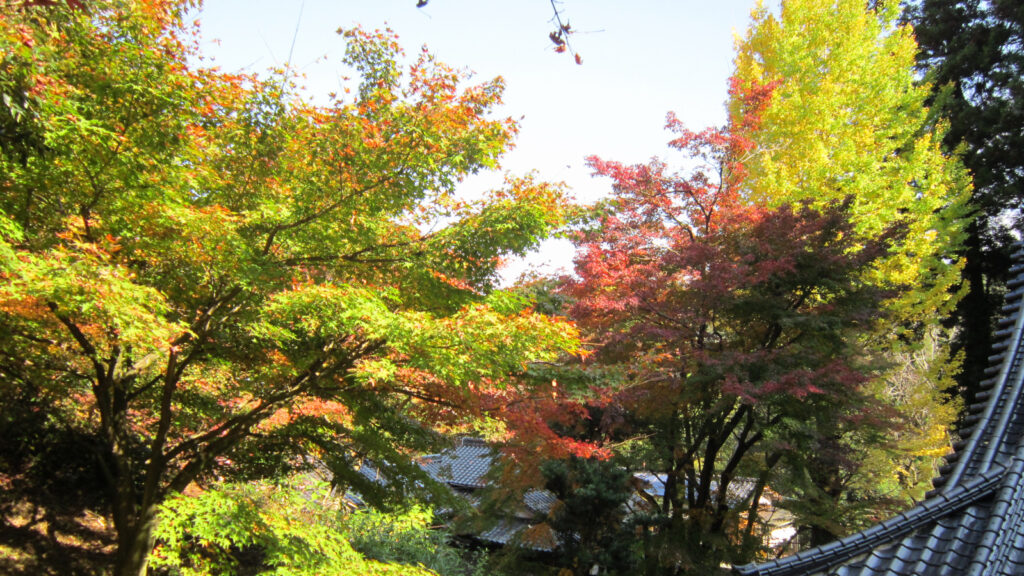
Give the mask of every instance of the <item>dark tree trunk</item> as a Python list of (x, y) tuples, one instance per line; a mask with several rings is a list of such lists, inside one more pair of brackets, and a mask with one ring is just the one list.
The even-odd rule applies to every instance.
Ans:
[(147, 510), (139, 510), (138, 516), (133, 518), (123, 518), (116, 520), (118, 535), (118, 548), (115, 558), (113, 576), (146, 576), (149, 554), (154, 544), (153, 531), (156, 519), (156, 505), (150, 505)]
[[(821, 515), (827, 516), (833, 516), (832, 512), (836, 510), (845, 488), (842, 481), (839, 467), (833, 464), (829, 464), (820, 467), (817, 471), (812, 471), (812, 478), (817, 486), (823, 493), (822, 501), (817, 502)], [(821, 546), (835, 540), (842, 535), (816, 522), (809, 527), (809, 547)]]
[(1008, 275), (1011, 248), (1000, 245), (986, 246), (985, 229), (988, 225), (985, 218), (979, 218), (968, 227), (968, 236), (966, 240), (966, 260), (963, 275), (968, 291), (957, 307), (955, 320), (961, 329), (957, 336), (956, 349), (963, 352), (964, 358), (962, 369), (958, 379), (961, 395), (965, 401), (965, 408), (973, 403), (980, 383), (984, 378), (984, 371), (988, 366), (988, 357), (991, 353), (993, 325), (999, 314), (1003, 296), (996, 287), (1004, 285)]

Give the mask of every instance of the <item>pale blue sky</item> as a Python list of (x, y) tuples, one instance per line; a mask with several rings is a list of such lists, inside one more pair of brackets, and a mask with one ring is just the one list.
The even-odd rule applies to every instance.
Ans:
[[(591, 154), (626, 162), (641, 162), (666, 152), (665, 114), (671, 110), (692, 128), (723, 123), (727, 79), (732, 69), (734, 35), (744, 33), (756, 0), (563, 0), (558, 5), (577, 33), (570, 39), (584, 64), (577, 67), (567, 55), (553, 53), (548, 35), (554, 28), (549, 0), (431, 0), (425, 8), (416, 9), (416, 0), (206, 0), (199, 17), (205, 41), (203, 51), (225, 70), (261, 71), (284, 63), (292, 52), (291, 62), (306, 75), (305, 85), (314, 96), (338, 90), (344, 44), (334, 30), (359, 24), (368, 29), (392, 27), (409, 55), (425, 44), (445, 63), (472, 70), (482, 79), (502, 75), (508, 84), (501, 114), (521, 119), (518, 146), (503, 159), (503, 169), (518, 175), (535, 169), (542, 179), (566, 182), (580, 201), (591, 202), (609, 189), (608, 181), (591, 177), (583, 159)], [(514, 279), (527, 264), (547, 273), (571, 266), (571, 246), (564, 242), (549, 242), (526, 263), (511, 264), (505, 278)], [(501, 174), (474, 178), (463, 186), (466, 192), (501, 185)]]

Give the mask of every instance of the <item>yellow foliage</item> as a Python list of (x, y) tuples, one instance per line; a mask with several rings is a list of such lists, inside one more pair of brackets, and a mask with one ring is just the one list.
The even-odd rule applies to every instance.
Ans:
[[(952, 305), (951, 287), (958, 283), (960, 264), (952, 256), (961, 242), (970, 179), (958, 161), (944, 156), (939, 148), (945, 125), (935, 122), (924, 103), (931, 88), (915, 82), (914, 59), (917, 48), (910, 27), (897, 24), (898, 7), (895, 1), (880, 2), (875, 10), (865, 10), (862, 0), (786, 0), (778, 18), (761, 6), (754, 10), (752, 27), (744, 38), (737, 40), (736, 79), (740, 88), (775, 85), (772, 98), (757, 126), (746, 135), (757, 147), (746, 165), (750, 172), (746, 191), (752, 199), (775, 205), (809, 200), (819, 204), (852, 195), (854, 199), (853, 212), (859, 231), (877, 235), (895, 222), (905, 222), (909, 229), (906, 241), (874, 271), (873, 283), (911, 287), (890, 306), (900, 324), (940, 313)], [(734, 97), (729, 104), (734, 126), (744, 112), (742, 99)]]

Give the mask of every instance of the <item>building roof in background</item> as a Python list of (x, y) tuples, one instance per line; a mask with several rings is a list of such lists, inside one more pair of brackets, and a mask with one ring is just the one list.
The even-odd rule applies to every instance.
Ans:
[(1024, 574), (1024, 366), (1024, 310), (1024, 246), (1018, 245), (1004, 312), (1007, 316), (999, 323), (990, 367), (974, 405), (970, 406), (954, 450), (933, 483), (935, 487), (926, 501), (877, 525), (834, 542), (773, 561), (736, 567), (733, 571), (744, 576), (831, 575), (844, 576), (921, 575), (958, 574), (1004, 576)]
[[(743, 477), (732, 478), (727, 487), (727, 502), (732, 505), (751, 499), (757, 485), (756, 479)], [(633, 474), (634, 478), (642, 482), (644, 491), (652, 497), (659, 498), (664, 497), (667, 475), (650, 472), (638, 472)], [(761, 494), (759, 501), (760, 505), (768, 506), (772, 505), (772, 500), (768, 494)], [(712, 493), (718, 493), (718, 484), (715, 480), (710, 485)]]
[(481, 440), (469, 438), (462, 438), (457, 446), (440, 454), (427, 455), (418, 459), (422, 468), (435, 479), (454, 487), (470, 489), (481, 488), (487, 485), (486, 475), (493, 465), (495, 454), (493, 449)]
[[(497, 456), (495, 449), (482, 440), (474, 438), (461, 438), (457, 445), (441, 453), (424, 456), (418, 459), (420, 466), (434, 479), (450, 486), (477, 507), (480, 498), (476, 491), (487, 486), (489, 482), (486, 477), (494, 464)], [(538, 551), (551, 551), (558, 547), (558, 539), (546, 525), (539, 525), (537, 520), (546, 516), (557, 499), (553, 493), (542, 489), (532, 489), (523, 494), (522, 506), (497, 521), (485, 530), (472, 534), (480, 541), (501, 545), (513, 544)]]

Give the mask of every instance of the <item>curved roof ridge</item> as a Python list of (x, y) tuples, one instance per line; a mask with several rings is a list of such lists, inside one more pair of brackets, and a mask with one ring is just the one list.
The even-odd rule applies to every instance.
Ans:
[(1022, 573), (1020, 566), (1013, 568), (1008, 565), (1021, 557), (1022, 552), (1018, 543), (1024, 530), (1024, 498), (1019, 497), (1020, 488), (1024, 479), (1024, 443), (1019, 443), (1011, 463), (1007, 467), (1004, 477), (994, 499), (992, 509), (982, 537), (977, 546), (977, 552), (968, 567), (968, 574), (981, 576)]
[(733, 571), (744, 576), (787, 574), (804, 574), (828, 564), (833, 564), (838, 561), (852, 559), (876, 547), (890, 543), (950, 513), (967, 506), (987, 495), (1001, 483), (1005, 470), (1002, 466), (993, 468), (945, 492), (940, 493), (910, 509), (887, 519), (865, 530), (818, 547), (802, 551), (790, 556), (757, 564), (749, 564), (736, 567)]
[[(980, 425), (975, 425), (966, 446), (957, 452), (957, 460), (952, 470), (940, 477), (947, 486), (958, 482), (969, 473), (968, 466), (973, 464), (984, 468), (992, 464), (1000, 444), (992, 435), (1002, 440), (1008, 429), (1008, 424), (1021, 400), (1023, 383), (1018, 360), (1021, 354), (1022, 324), (1024, 317), (1021, 313), (1021, 299), (1024, 294), (1024, 287), (1019, 287), (1005, 297), (1009, 305), (1004, 308), (1004, 312), (1012, 312), (1012, 332), (996, 344), (1001, 353), (991, 356), (998, 370), (995, 380), (996, 385), (985, 404), (983, 412), (976, 418)], [(1013, 258), (1018, 261), (1024, 259), (1024, 254), (1019, 243)], [(1019, 265), (1014, 268), (1024, 268)], [(983, 446), (983, 452), (978, 450)]]

